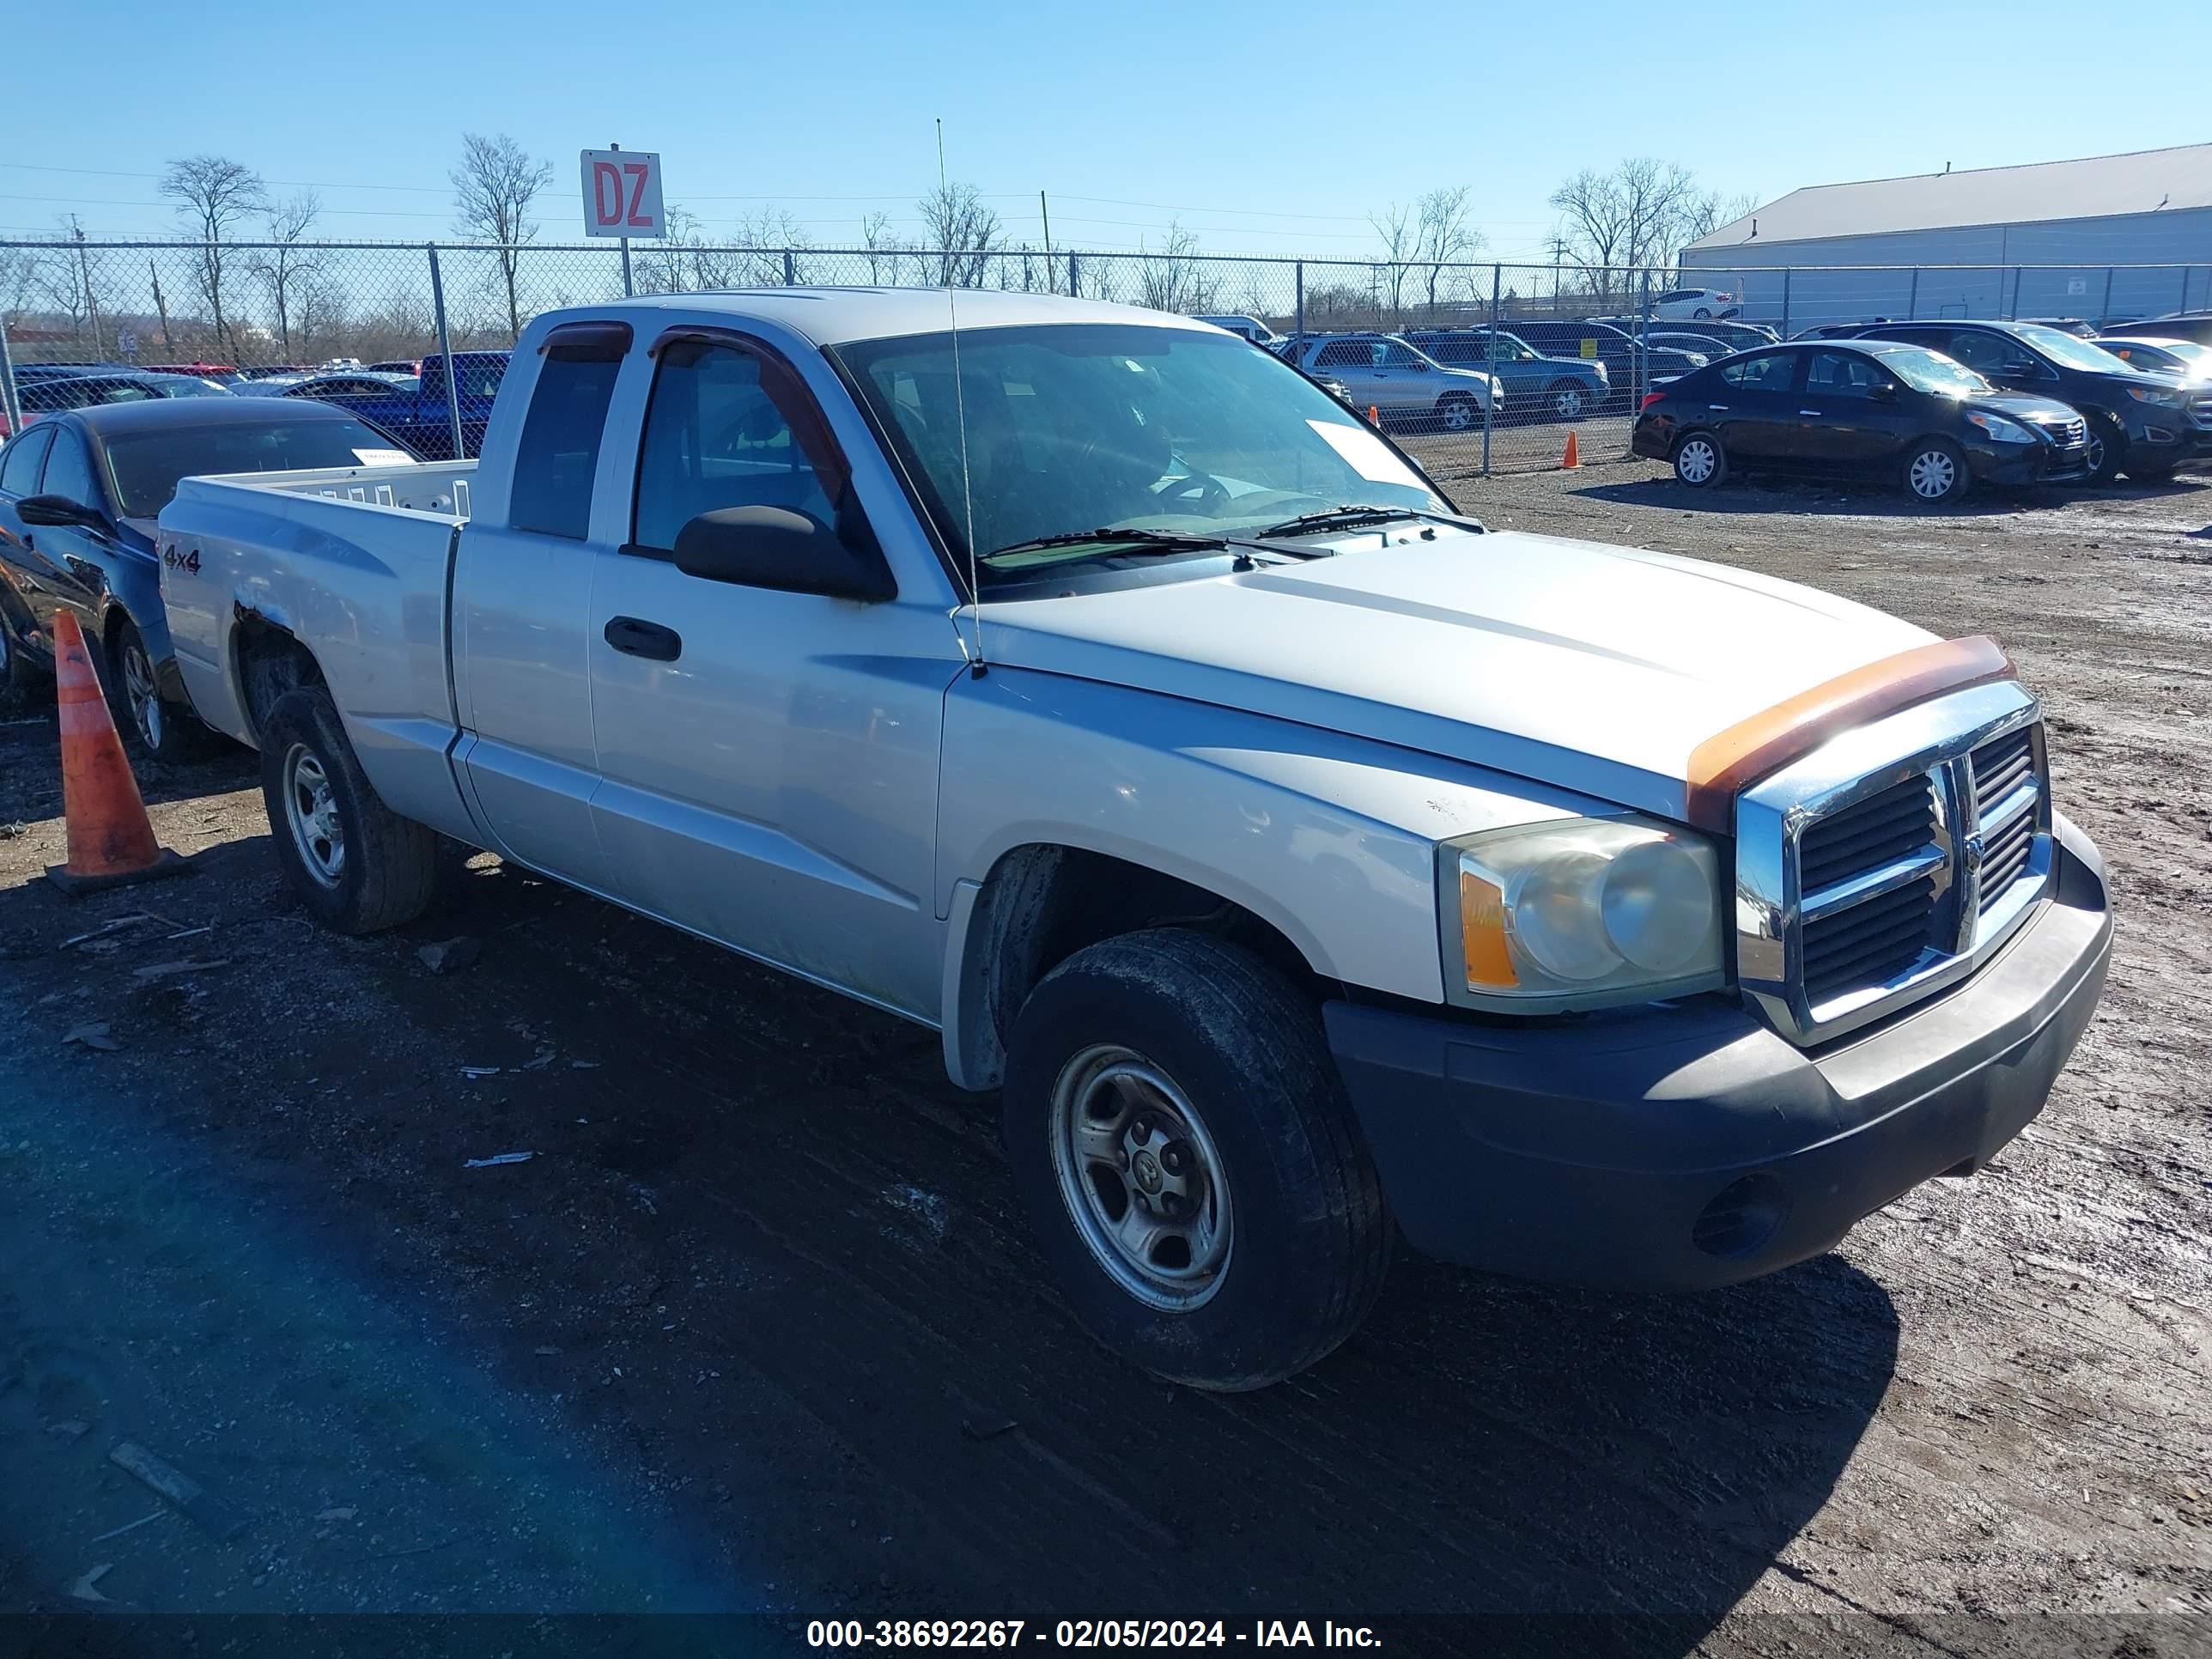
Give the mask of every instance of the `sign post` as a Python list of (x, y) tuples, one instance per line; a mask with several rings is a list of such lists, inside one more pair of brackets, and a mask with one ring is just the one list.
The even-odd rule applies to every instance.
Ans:
[(619, 239), (625, 295), (634, 293), (629, 246), (631, 237), (659, 238), (665, 231), (659, 155), (654, 152), (623, 152), (617, 144), (604, 151), (580, 151), (580, 174), (586, 235)]

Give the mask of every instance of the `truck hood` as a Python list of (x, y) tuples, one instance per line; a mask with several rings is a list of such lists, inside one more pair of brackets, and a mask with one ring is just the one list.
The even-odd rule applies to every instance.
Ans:
[(986, 659), (1200, 701), (1444, 756), (1677, 819), (1684, 815), (1687, 762), (1699, 742), (1775, 704), (1857, 667), (1929, 641), (1934, 635), (1863, 605), (1778, 580), (1663, 554), (1533, 535), (1396, 527), (1335, 538), (1337, 556), (1225, 575), (985, 606), (981, 633)]

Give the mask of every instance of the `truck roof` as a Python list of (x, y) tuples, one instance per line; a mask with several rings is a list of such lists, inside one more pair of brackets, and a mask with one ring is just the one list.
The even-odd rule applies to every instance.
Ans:
[[(817, 345), (945, 331), (950, 321), (946, 289), (940, 288), (779, 287), (700, 291), (633, 299), (576, 309), (577, 316), (617, 316), (640, 311), (696, 313), (721, 311), (735, 316), (760, 318), (779, 323)], [(1046, 295), (963, 288), (953, 291), (960, 331), (1052, 323), (1129, 323), (1214, 332), (1211, 326), (1176, 314), (1119, 304)]]

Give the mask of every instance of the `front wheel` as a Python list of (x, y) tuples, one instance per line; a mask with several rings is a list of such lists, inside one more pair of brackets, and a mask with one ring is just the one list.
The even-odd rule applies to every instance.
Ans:
[(1457, 433), (1468, 431), (1479, 425), (1481, 420), (1481, 410), (1472, 398), (1460, 397), (1448, 399), (1440, 404), (1438, 413), (1442, 426), (1448, 431)]
[(1725, 481), (1729, 469), (1724, 450), (1717, 437), (1709, 433), (1694, 432), (1683, 438), (1676, 447), (1673, 465), (1678, 481), (1692, 489), (1714, 488)]
[(160, 763), (176, 764), (204, 757), (212, 745), (214, 735), (188, 709), (162, 696), (152, 658), (136, 624), (126, 617), (118, 623), (110, 649), (111, 682), (119, 720), (131, 733), (146, 756)]
[(1904, 483), (1907, 493), (1918, 501), (1929, 505), (1948, 504), (1961, 499), (1971, 487), (1971, 474), (1962, 451), (1947, 440), (1927, 440), (1911, 447), (1904, 466)]
[(1563, 381), (1554, 385), (1550, 390), (1551, 405), (1554, 416), (1559, 420), (1570, 422), (1582, 420), (1589, 413), (1589, 401), (1587, 389), (1578, 382)]
[(1023, 1007), (1012, 1035), (1002, 1115), (1012, 1174), (1046, 1261), (1079, 1321), (1103, 1344), (1146, 1370), (1172, 1381), (1218, 1392), (1252, 1389), (1284, 1379), (1324, 1357), (1357, 1328), (1381, 1287), (1391, 1237), (1378, 1182), (1310, 1000), (1272, 966), (1234, 944), (1182, 929), (1152, 929), (1082, 949), (1045, 977)]
[(2118, 422), (2108, 416), (2093, 415), (2087, 420), (2087, 459), (2093, 483), (2108, 484), (2115, 481), (2125, 467), (2129, 447), (2127, 434)]
[(277, 855), (290, 884), (318, 921), (340, 933), (365, 934), (399, 926), (422, 914), (435, 892), (440, 839), (430, 828), (394, 814), (377, 796), (347, 738), (327, 689), (317, 684), (287, 692), (275, 705), (260, 732), (264, 801)]

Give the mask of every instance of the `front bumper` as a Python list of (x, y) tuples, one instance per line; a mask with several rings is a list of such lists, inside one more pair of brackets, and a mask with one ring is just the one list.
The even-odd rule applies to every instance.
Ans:
[(2063, 445), (2039, 440), (2033, 444), (1998, 444), (1984, 441), (1968, 444), (1969, 468), (1976, 481), (2003, 487), (2070, 482), (2090, 477), (2087, 442)]
[(1692, 1290), (1753, 1278), (1826, 1251), (1856, 1222), (1930, 1176), (1978, 1169), (2036, 1115), (2095, 1007), (2106, 972), (2112, 925), (2100, 860), (2086, 837), (2062, 827), (2053, 896), (1996, 956), (1960, 987), (1819, 1051), (1801, 1051), (1744, 1010), (1694, 1003), (1608, 1021), (1512, 1030), (1334, 1001), (1324, 1010), (1329, 1039), (1401, 1228), (1416, 1249), (1442, 1258), (1517, 1276), (1609, 1289)]

